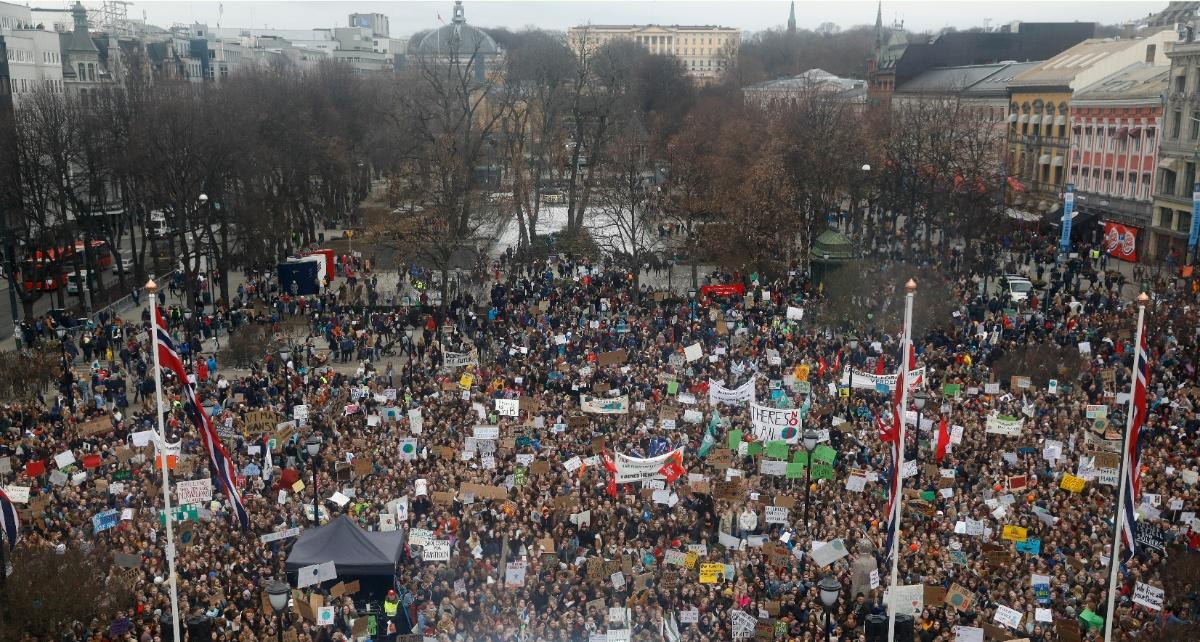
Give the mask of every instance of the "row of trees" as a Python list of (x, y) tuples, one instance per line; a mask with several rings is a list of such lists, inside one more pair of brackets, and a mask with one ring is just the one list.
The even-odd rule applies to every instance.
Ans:
[[(678, 58), (652, 54), (629, 40), (591, 48), (545, 31), (506, 34), (509, 48), (501, 59), (462, 49), (413, 60), (397, 74), (362, 76), (332, 62), (309, 69), (253, 69), (213, 84), (148, 83), (146, 74), (127, 73), (128, 82), (85, 96), (43, 92), (25, 100), (0, 131), (11, 154), (0, 154), (0, 200), (23, 247), (5, 254), (18, 257), (82, 240), (132, 247), (133, 275), (117, 270), (123, 287), (175, 268), (177, 256), (189, 288), (201, 269), (215, 271), (220, 299), (229, 300), (227, 272), (241, 266), (265, 265), (315, 240), (327, 223), (352, 217), (376, 178), (388, 182), (386, 205), (366, 222), (370, 238), (442, 274), (474, 262), (503, 225), (515, 225), (518, 249), (538, 246), (548, 206), (566, 221), (560, 240), (568, 247), (601, 249), (635, 274), (656, 257), (715, 263), (761, 272), (802, 265), (831, 213), (847, 208), (860, 221), (867, 204), (904, 214), (909, 232), (963, 234), (996, 213), (1003, 129), (991, 112), (951, 98), (902, 104), (883, 117), (816, 86), (775, 104), (747, 104), (735, 83), (696, 89)], [(146, 235), (152, 219), (161, 215), (179, 232), (157, 241)], [(27, 318), (38, 293), (22, 291)], [(658, 233), (665, 224), (678, 230), (668, 238)], [(79, 265), (96, 265), (85, 251)]]

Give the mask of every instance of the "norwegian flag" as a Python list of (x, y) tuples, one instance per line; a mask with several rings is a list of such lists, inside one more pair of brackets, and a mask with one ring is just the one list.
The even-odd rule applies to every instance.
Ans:
[(898, 468), (899, 455), (899, 434), (895, 425), (885, 421), (882, 417), (876, 416), (875, 421), (879, 436), (882, 442), (889, 445), (891, 453), (891, 462), (884, 475), (888, 490), (888, 497), (885, 520), (886, 526), (886, 533), (884, 545), (885, 561), (890, 561), (894, 538), (896, 537), (895, 510), (894, 502), (898, 499), (900, 492), (900, 476)]
[[(0, 528), (10, 548), (15, 547), (20, 537), (20, 527), (21, 525), (19, 515), (13, 503), (1, 487), (0, 489)], [(0, 567), (0, 574), (7, 570)]]
[(1146, 420), (1149, 375), (1147, 343), (1144, 328), (1140, 344), (1135, 353), (1135, 377), (1134, 393), (1130, 411), (1134, 413), (1132, 424), (1126, 442), (1127, 453), (1125, 478), (1121, 488), (1124, 495), (1124, 513), (1121, 517), (1122, 521), (1122, 532), (1130, 557), (1135, 553), (1136, 533), (1135, 511), (1140, 495), (1140, 458), (1143, 445), (1140, 432)]
[(249, 524), (248, 516), (235, 483), (237, 475), (230, 456), (218, 437), (209, 417), (197, 400), (194, 389), (189, 381), (181, 359), (175, 349), (168, 333), (166, 324), (160, 312), (156, 309), (157, 350), (161, 367), (168, 369), (175, 374), (178, 379), (184, 402), (184, 409), (200, 435), (202, 444), (208, 455), (211, 470), (218, 486), (223, 489), (235, 512), (242, 528), (248, 528)]

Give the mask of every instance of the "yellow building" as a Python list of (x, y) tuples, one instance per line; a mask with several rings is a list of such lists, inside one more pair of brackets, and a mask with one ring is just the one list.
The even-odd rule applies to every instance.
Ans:
[(1139, 39), (1089, 39), (1015, 76), (1009, 84), (1008, 145), (1005, 169), (1008, 176), (1021, 184), (1007, 183), (1006, 200), (1012, 207), (1037, 215), (1059, 211), (1068, 174), (1071, 125), (1070, 102), (1074, 91), (1088, 86), (1134, 63), (1145, 62), (1161, 65), (1169, 64), (1164, 51), (1175, 38), (1174, 31), (1165, 30)]
[(585, 25), (569, 29), (568, 44), (576, 54), (592, 51), (615, 39), (628, 39), (644, 46), (652, 54), (673, 55), (682, 61), (689, 76), (700, 82), (708, 82), (716, 79), (726, 70), (735, 58), (740, 42), (741, 31), (734, 28), (713, 26), (646, 25)]

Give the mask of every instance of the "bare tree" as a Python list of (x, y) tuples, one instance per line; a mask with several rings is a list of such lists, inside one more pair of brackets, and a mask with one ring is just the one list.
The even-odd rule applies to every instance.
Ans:
[(646, 135), (634, 118), (619, 125), (621, 133), (611, 146), (610, 173), (597, 193), (597, 223), (594, 235), (597, 244), (611, 256), (615, 262), (629, 271), (633, 278), (633, 295), (636, 302), (640, 296), (640, 275), (644, 265), (654, 254), (656, 216), (653, 207), (657, 199), (658, 190), (648, 161)]

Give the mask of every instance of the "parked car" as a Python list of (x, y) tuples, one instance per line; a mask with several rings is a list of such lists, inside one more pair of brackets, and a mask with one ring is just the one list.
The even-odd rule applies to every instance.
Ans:
[(1028, 300), (1033, 289), (1033, 283), (1027, 278), (1020, 275), (1003, 275), (1000, 280), (1000, 285), (1002, 292), (1006, 293), (1010, 301), (1014, 303), (1022, 302)]
[(81, 270), (70, 273), (67, 278), (67, 294), (77, 295), (82, 293), (85, 282), (89, 275), (89, 270)]

